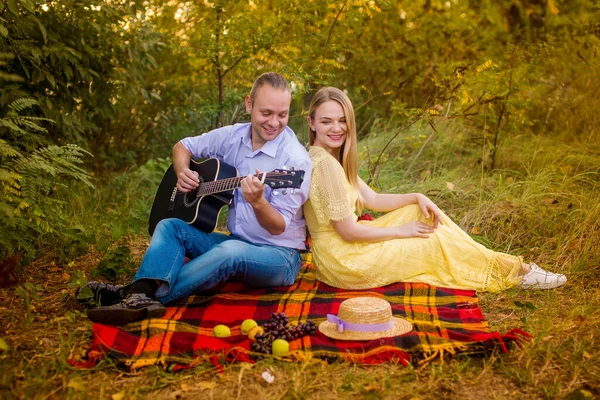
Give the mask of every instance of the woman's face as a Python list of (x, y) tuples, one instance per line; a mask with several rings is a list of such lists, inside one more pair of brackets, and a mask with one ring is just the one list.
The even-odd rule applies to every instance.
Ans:
[(308, 118), (310, 128), (316, 132), (315, 142), (312, 144), (323, 148), (336, 157), (339, 156), (340, 150), (346, 139), (347, 129), (346, 120), (342, 106), (337, 102), (333, 100), (329, 100), (316, 108), (314, 115), (314, 119)]

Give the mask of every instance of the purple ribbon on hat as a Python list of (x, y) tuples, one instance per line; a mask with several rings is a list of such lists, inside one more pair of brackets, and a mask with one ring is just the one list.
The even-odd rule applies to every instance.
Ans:
[(372, 324), (362, 324), (350, 323), (341, 319), (335, 315), (331, 314), (327, 314), (327, 318), (328, 322), (332, 323), (337, 324), (339, 333), (347, 330), (361, 332), (379, 332), (388, 330), (393, 329), (394, 325), (392, 321), (384, 323)]

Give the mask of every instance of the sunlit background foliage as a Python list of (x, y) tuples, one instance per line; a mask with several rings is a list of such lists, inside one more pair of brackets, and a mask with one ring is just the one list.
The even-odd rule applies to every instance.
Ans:
[(464, 168), (477, 176), (507, 170), (523, 174), (532, 166), (515, 148), (527, 138), (528, 157), (537, 157), (543, 143), (564, 143), (589, 152), (573, 164), (558, 166), (567, 174), (588, 171), (598, 159), (598, 147), (588, 147), (597, 140), (597, 102), (588, 92), (598, 87), (599, 7), (591, 0), (472, 1), (310, 0), (214, 0), (111, 0), (3, 0), (0, 4), (0, 215), (0, 260), (18, 256), (20, 263), (34, 259), (40, 246), (56, 243), (64, 258), (93, 244), (104, 250), (123, 235), (143, 232), (154, 189), (169, 161), (171, 146), (181, 138), (247, 119), (242, 106), (254, 78), (264, 71), (280, 71), (292, 82), (294, 93), (291, 123), (301, 141), (307, 141), (304, 111), (312, 93), (324, 84), (346, 89), (357, 109), (363, 177), (375, 187), (386, 190), (407, 189), (401, 184), (421, 185), (456, 168)]

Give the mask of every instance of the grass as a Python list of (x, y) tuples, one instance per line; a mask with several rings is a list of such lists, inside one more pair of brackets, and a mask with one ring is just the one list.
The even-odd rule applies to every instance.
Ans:
[[(383, 165), (376, 186), (380, 189), (398, 192), (424, 191), (477, 240), (498, 250), (520, 255), (552, 270), (567, 274), (570, 282), (562, 288), (550, 291), (511, 290), (496, 294), (480, 294), (480, 303), (492, 330), (502, 332), (518, 327), (531, 333), (534, 339), (521, 350), (484, 357), (454, 356), (421, 367), (394, 365), (365, 366), (317, 361), (301, 364), (264, 360), (253, 365), (239, 364), (228, 366), (222, 375), (206, 364), (177, 374), (158, 366), (131, 372), (119, 368), (109, 358), (90, 370), (74, 369), (66, 362), (68, 358), (82, 359), (91, 340), (91, 324), (74, 298), (69, 283), (72, 277), (83, 271), (89, 277), (103, 255), (92, 248), (89, 253), (65, 265), (55, 265), (51, 254), (25, 267), (22, 284), (33, 283), (18, 293), (16, 287), (0, 289), (0, 335), (10, 348), (0, 353), (0, 398), (104, 398), (115, 399), (144, 398), (173, 399), (177, 398), (310, 399), (362, 398), (369, 399), (552, 399), (557, 398), (586, 399), (600, 396), (600, 254), (597, 249), (600, 238), (600, 151), (598, 134), (577, 138), (523, 134), (507, 139), (499, 152), (496, 172), (483, 172), (478, 158), (482, 148), (466, 142), (455, 124), (440, 127), (437, 136), (417, 155), (428, 134), (423, 127), (400, 136), (390, 149), (392, 156)], [(119, 242), (131, 248), (137, 266), (147, 245), (147, 238), (139, 236), (122, 236)], [(369, 138), (368, 147), (372, 156), (383, 142), (382, 136)], [(267, 384), (260, 375), (268, 369), (275, 377), (274, 383)], [(365, 168), (367, 143), (363, 142), (361, 148)], [(77, 209), (84, 213), (85, 203), (78, 203)], [(101, 215), (105, 210), (99, 207), (94, 212)]]

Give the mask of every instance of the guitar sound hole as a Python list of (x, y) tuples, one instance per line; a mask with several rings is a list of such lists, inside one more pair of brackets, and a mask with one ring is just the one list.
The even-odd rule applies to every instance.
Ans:
[(198, 190), (193, 190), (193, 191), (186, 193), (185, 192), (184, 200), (183, 202), (186, 207), (194, 206), (198, 200), (199, 198), (197, 195)]
[(200, 188), (203, 182), (204, 181), (202, 177), (199, 177), (200, 182), (198, 188), (189, 192), (185, 193), (183, 201), (184, 205), (184, 206), (189, 207), (194, 206), (198, 201), (200, 197), (198, 194)]

